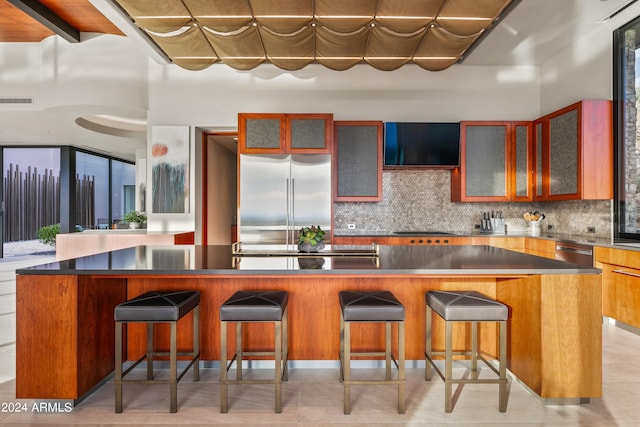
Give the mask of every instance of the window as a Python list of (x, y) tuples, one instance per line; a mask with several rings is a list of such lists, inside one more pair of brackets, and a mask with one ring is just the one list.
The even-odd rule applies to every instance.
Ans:
[(638, 114), (640, 95), (640, 17), (623, 26), (614, 32), (614, 116), (615, 166), (616, 176), (614, 212), (615, 223), (614, 236), (620, 239), (629, 239), (640, 240), (640, 118)]
[(2, 225), (4, 233), (1, 243), (29, 240), (37, 239), (37, 230), (41, 227), (59, 223), (60, 209), (59, 179), (60, 175), (60, 148), (3, 148), (3, 154), (4, 212)]
[(109, 160), (106, 158), (82, 152), (76, 152), (76, 220), (82, 228), (87, 229), (98, 228), (98, 224), (102, 225), (105, 220), (108, 224), (109, 212)]
[(122, 219), (125, 214), (136, 209), (135, 202), (135, 165), (116, 160), (112, 160), (111, 194), (112, 194), (111, 206), (112, 220), (115, 221)]

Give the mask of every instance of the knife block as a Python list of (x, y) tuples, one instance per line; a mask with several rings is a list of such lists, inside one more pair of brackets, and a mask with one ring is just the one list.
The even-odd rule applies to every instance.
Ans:
[(506, 225), (503, 218), (492, 218), (488, 219), (481, 219), (481, 234), (491, 234), (506, 235)]

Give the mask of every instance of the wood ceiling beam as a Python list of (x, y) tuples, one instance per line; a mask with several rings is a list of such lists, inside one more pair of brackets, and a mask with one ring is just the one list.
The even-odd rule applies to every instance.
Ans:
[(71, 43), (76, 43), (80, 42), (80, 32), (78, 31), (67, 22), (61, 18), (59, 16), (36, 0), (7, 0), (12, 4), (52, 31)]

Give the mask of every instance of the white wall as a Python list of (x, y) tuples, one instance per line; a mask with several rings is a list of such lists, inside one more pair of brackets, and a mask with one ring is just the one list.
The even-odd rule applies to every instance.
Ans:
[(613, 31), (636, 17), (640, 15), (640, 4), (634, 4), (612, 19), (599, 25), (595, 30), (555, 56), (541, 66), (540, 74), (541, 78), (540, 94), (541, 102), (541, 116), (583, 99), (612, 99), (613, 95)]
[(443, 72), (430, 72), (410, 64), (392, 72), (378, 71), (367, 65), (359, 65), (343, 72), (332, 71), (320, 65), (310, 65), (297, 72), (286, 72), (270, 65), (263, 65), (250, 72), (236, 71), (220, 63), (197, 73), (171, 65), (152, 64), (150, 68), (149, 97), (150, 125), (185, 124), (200, 126), (236, 126), (238, 112), (330, 112), (338, 120), (395, 120), (446, 121), (502, 119), (511, 120), (536, 118), (539, 108), (539, 76), (537, 67), (491, 67), (455, 66)]
[(76, 118), (96, 114), (103, 114), (145, 119), (148, 107), (147, 74), (148, 59), (136, 49), (126, 37), (83, 33), (83, 41), (79, 43), (70, 43), (57, 36), (51, 36), (39, 43), (0, 43), (0, 98), (33, 98), (33, 104), (0, 104), (0, 143), (10, 145), (18, 144), (71, 145), (102, 149), (114, 155), (130, 160), (135, 159), (133, 147), (142, 148), (146, 145), (142, 139), (115, 137), (98, 133), (82, 128), (75, 123)]

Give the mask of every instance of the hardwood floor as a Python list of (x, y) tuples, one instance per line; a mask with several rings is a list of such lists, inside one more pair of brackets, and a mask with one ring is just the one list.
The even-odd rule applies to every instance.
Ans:
[[(603, 397), (582, 405), (548, 405), (511, 378), (509, 384), (509, 399), (506, 413), (498, 413), (498, 393), (496, 385), (465, 385), (457, 396), (453, 412), (449, 414), (444, 413), (444, 384), (436, 376), (432, 382), (424, 382), (422, 369), (407, 369), (407, 412), (401, 416), (397, 413), (396, 386), (352, 386), (352, 415), (343, 415), (342, 387), (336, 369), (290, 369), (289, 381), (283, 385), (283, 414), (273, 413), (273, 385), (236, 385), (229, 388), (229, 414), (221, 414), (219, 410), (218, 369), (202, 369), (200, 383), (193, 383), (189, 372), (178, 386), (178, 414), (168, 413), (169, 389), (164, 385), (124, 385), (124, 413), (114, 414), (114, 386), (109, 381), (75, 407), (64, 405), (68, 402), (19, 400), (15, 396), (15, 269), (37, 261), (27, 260), (18, 263), (0, 261), (0, 425), (60, 425), (125, 426), (162, 424), (167, 425), (297, 425), (318, 426), (335, 424), (352, 425), (411, 425), (552, 426), (640, 426), (638, 407), (640, 397), (640, 336), (608, 323), (603, 323)], [(359, 375), (371, 374), (369, 369), (359, 369), (354, 372)], [(265, 370), (255, 370), (252, 375), (270, 374)]]

